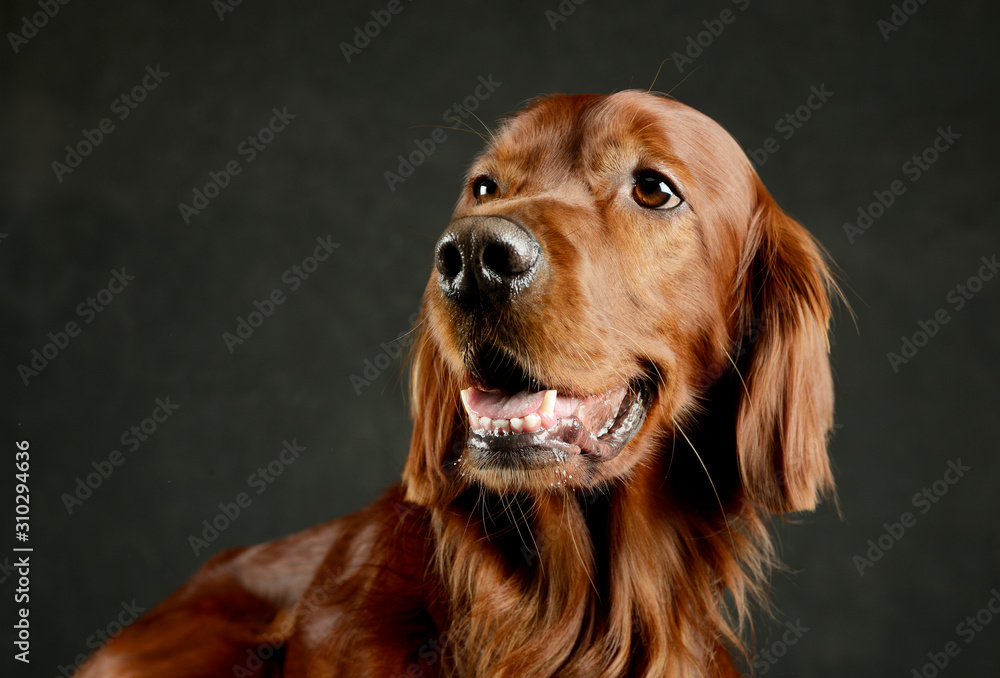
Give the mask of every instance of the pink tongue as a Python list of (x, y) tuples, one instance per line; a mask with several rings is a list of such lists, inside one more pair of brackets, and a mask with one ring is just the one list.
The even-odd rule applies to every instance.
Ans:
[(494, 419), (501, 419), (522, 418), (538, 410), (543, 402), (544, 392), (531, 392), (526, 390), (513, 394), (507, 394), (500, 390), (484, 391), (474, 388), (469, 388), (467, 392), (468, 404), (469, 409), (481, 416), (485, 416)]

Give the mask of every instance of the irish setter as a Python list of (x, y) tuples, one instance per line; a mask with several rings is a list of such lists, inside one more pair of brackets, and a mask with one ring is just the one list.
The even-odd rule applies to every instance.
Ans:
[(220, 553), (167, 600), (107, 644), (81, 669), (80, 676), (470, 677), (735, 677), (750, 607), (759, 602), (774, 558), (767, 525), (774, 514), (813, 509), (833, 485), (826, 447), (833, 402), (828, 337), (832, 281), (821, 250), (805, 229), (777, 207), (736, 142), (713, 120), (678, 102), (643, 92), (609, 94), (539, 98), (505, 122), (470, 169), (452, 218), (436, 246), (412, 353), (411, 386), (413, 436), (401, 483), (362, 511), (277, 541)]

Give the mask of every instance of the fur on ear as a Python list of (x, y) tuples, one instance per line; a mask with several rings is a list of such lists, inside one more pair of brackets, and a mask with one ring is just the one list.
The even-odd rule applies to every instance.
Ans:
[(414, 330), (418, 334), (410, 355), (410, 411), (414, 424), (409, 454), (402, 474), (406, 500), (424, 506), (439, 504), (451, 486), (443, 464), (454, 443), (461, 434), (456, 427), (461, 420), (460, 386), (446, 365), (435, 343), (429, 324), (431, 320), (426, 301)]
[(757, 201), (741, 263), (740, 283), (743, 341), (741, 370), (744, 381), (737, 412), (736, 435), (741, 479), (747, 500), (776, 513), (814, 509), (821, 497), (834, 489), (827, 449), (827, 436), (833, 424), (833, 388), (829, 356), (830, 292), (836, 289), (820, 248), (807, 231), (778, 207), (759, 179), (755, 177)]

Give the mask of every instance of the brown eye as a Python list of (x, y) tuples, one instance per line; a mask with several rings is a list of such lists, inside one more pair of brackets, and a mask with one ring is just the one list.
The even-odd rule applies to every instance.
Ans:
[(644, 207), (655, 209), (670, 209), (680, 204), (682, 200), (670, 182), (660, 173), (650, 170), (643, 170), (636, 173), (632, 195), (635, 202)]
[(501, 197), (501, 193), (499, 187), (495, 181), (488, 177), (481, 177), (473, 183), (473, 193), (476, 200), (480, 204), (488, 202)]

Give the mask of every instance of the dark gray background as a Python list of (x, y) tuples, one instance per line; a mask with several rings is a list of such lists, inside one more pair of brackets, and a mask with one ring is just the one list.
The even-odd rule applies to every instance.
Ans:
[[(842, 519), (831, 505), (776, 530), (791, 573), (775, 577), (775, 618), (760, 615), (755, 628), (760, 651), (780, 640), (787, 621), (810, 629), (760, 673), (790, 676), (910, 676), (951, 640), (961, 649), (941, 675), (996, 676), (1000, 623), (985, 626), (969, 644), (955, 626), (984, 607), (1000, 580), (996, 438), (999, 279), (990, 280), (957, 312), (945, 297), (998, 251), (998, 180), (996, 4), (929, 0), (885, 41), (876, 22), (894, 12), (889, 2), (746, 2), (583, 3), (553, 29), (545, 10), (559, 11), (559, 2), (433, 3), (402, 1), (403, 10), (347, 64), (340, 46), (386, 2), (243, 3), (220, 19), (210, 0), (193, 3), (68, 3), (15, 54), (7, 38), (1, 46), (3, 143), (0, 259), (3, 369), (4, 528), (0, 564), (10, 559), (14, 442), (31, 443), (33, 661), (29, 669), (11, 660), (13, 578), (1, 571), (4, 675), (57, 676), (128, 603), (149, 609), (222, 547), (268, 540), (359, 508), (398, 478), (410, 429), (396, 360), (358, 394), (350, 381), (407, 329), (430, 269), (432, 244), (449, 217), (465, 168), (481, 144), (476, 135), (452, 131), (413, 175), (390, 191), (385, 178), (454, 104), (474, 94), (479, 76), (501, 83), (475, 111), (488, 125), (540, 92), (603, 92), (650, 86), (659, 65), (729, 8), (736, 17), (684, 70), (666, 62), (655, 86), (717, 119), (749, 150), (773, 136), (781, 146), (759, 170), (776, 199), (818, 236), (838, 265), (857, 320), (838, 312), (834, 349), (840, 427), (832, 445)], [(293, 439), (308, 448), (197, 558), (187, 540), (247, 486), (247, 477)], [(221, 336), (279, 286), (288, 300), (231, 355)], [(177, 206), (233, 159), (244, 168), (202, 213), (185, 225)], [(69, 516), (60, 497), (117, 448), (126, 462)], [(868, 231), (849, 242), (843, 226), (897, 178), (908, 188)], [(73, 319), (83, 331), (25, 386), (16, 369)], [(943, 307), (951, 320), (896, 374), (886, 356)], [(60, 183), (51, 166), (106, 116), (116, 128)], [(907, 510), (917, 521), (862, 577), (852, 560)], [(167, 396), (180, 407), (136, 452), (126, 451), (119, 438)], [(315, 238), (328, 235), (341, 246), (295, 293), (280, 276), (313, 251)], [(236, 150), (241, 141), (268, 123), (273, 106), (297, 116), (251, 164)], [(75, 309), (122, 267), (136, 279), (87, 325)], [(914, 183), (904, 174), (903, 164), (949, 127), (961, 137)], [(959, 459), (972, 469), (922, 515), (910, 499)], [(110, 106), (158, 64), (169, 76), (123, 121)], [(834, 93), (788, 140), (774, 123), (807, 102), (811, 85)], [(39, 7), (24, 1), (3, 3), (0, 25), (5, 36)]]

